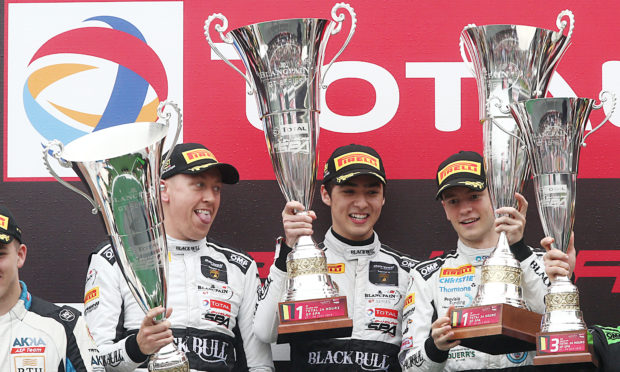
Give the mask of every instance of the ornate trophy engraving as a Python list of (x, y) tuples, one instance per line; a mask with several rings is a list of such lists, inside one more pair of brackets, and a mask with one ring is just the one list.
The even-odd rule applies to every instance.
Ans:
[[(289, 19), (258, 23), (235, 29), (224, 35), (228, 25), (227, 19), (221, 14), (212, 14), (205, 22), (205, 36), (212, 49), (228, 64), (244, 77), (250, 88), (250, 94), (254, 94), (264, 127), (265, 138), (277, 181), (287, 201), (298, 200), (308, 211), (312, 203), (318, 163), (317, 148), (319, 131), (320, 91), (322, 80), (332, 64), (348, 44), (355, 30), (356, 18), (353, 10), (348, 4), (340, 3), (334, 6), (331, 13), (334, 22), (324, 19)], [(287, 270), (289, 277), (283, 303), (279, 304), (280, 321), (278, 342), (285, 342), (296, 337), (341, 337), (350, 336), (353, 322), (347, 317), (346, 297), (338, 297), (338, 290), (329, 276), (324, 252), (318, 248), (310, 236), (305, 236), (300, 239), (287, 258)], [(340, 32), (345, 16), (336, 12), (341, 9), (347, 10), (352, 19), (351, 29), (343, 46), (322, 72), (322, 68), (326, 46), (330, 35)], [(224, 42), (234, 45), (246, 68), (247, 75), (242, 73), (223, 56), (212, 41), (209, 33), (210, 23), (217, 19), (222, 21), (214, 27)]]
[[(574, 26), (573, 15), (568, 9), (558, 15), (556, 23), (559, 30), (555, 31), (520, 25), (492, 25), (478, 26), (471, 24), (463, 29), (460, 40), (462, 58), (477, 79), (480, 119), (483, 126), (484, 160), (490, 197), (494, 209), (509, 206), (516, 207), (515, 192), (521, 193), (526, 179), (529, 175), (529, 166), (525, 149), (518, 140), (519, 130), (508, 108), (509, 104), (525, 99), (544, 97), (551, 77), (557, 64), (569, 45)], [(523, 310), (512, 316), (503, 315), (499, 324), (509, 319), (515, 319), (515, 326), (522, 331), (499, 343), (495, 340), (487, 344), (478, 340), (474, 345), (465, 339), (461, 342), (466, 346), (495, 354), (531, 350), (535, 341), (534, 334), (540, 317), (529, 311), (522, 295), (520, 265), (510, 250), (506, 234), (501, 232), (496, 248), (482, 266), (482, 280), (472, 305), (483, 313), (489, 312), (489, 305), (501, 304), (498, 311), (513, 313), (516, 309)], [(563, 17), (570, 19), (570, 28), (567, 35), (563, 34), (567, 24)], [(475, 337), (464, 328), (462, 337)], [(472, 62), (467, 61), (465, 47), (471, 56)], [(453, 322), (454, 327), (464, 327), (461, 323)], [(505, 334), (503, 327), (498, 327), (497, 332)]]
[[(170, 113), (163, 113), (164, 106), (170, 105), (178, 114), (178, 125), (173, 147), (181, 130), (181, 114), (179, 108), (173, 103), (162, 102), (158, 109), (158, 116), (165, 119), (165, 123), (138, 122), (111, 127), (80, 137), (65, 146), (57, 140), (49, 142), (43, 152), (43, 159), (48, 170), (59, 182), (88, 199), (94, 207), (93, 214), (101, 211), (103, 221), (110, 238), (119, 266), (136, 301), (145, 313), (150, 309), (159, 306), (166, 307), (168, 262), (167, 245), (160, 199), (160, 168), (163, 145), (169, 128)], [(151, 357), (148, 367), (149, 371), (189, 372), (189, 363), (184, 353), (178, 350), (174, 344), (169, 344)], [(91, 192), (92, 198), (61, 179), (52, 169), (47, 158), (51, 155), (64, 167), (72, 167)], [(160, 315), (157, 320), (163, 320), (165, 315)]]
[[(604, 91), (599, 96), (602, 102), (596, 105), (593, 99), (583, 98), (554, 98), (534, 99), (511, 104), (511, 111), (521, 131), (531, 163), (537, 204), (545, 235), (553, 237), (555, 241), (552, 246), (566, 252), (573, 227), (575, 211), (576, 183), (581, 146), (585, 146), (585, 138), (600, 128), (611, 116), (615, 109), (615, 95)], [(559, 363), (556, 353), (568, 352), (588, 358), (587, 348), (586, 327), (580, 310), (578, 290), (567, 277), (559, 277), (549, 288), (545, 297), (546, 311), (542, 319), (541, 332), (537, 337), (539, 355), (534, 361), (538, 364)], [(592, 109), (600, 109), (611, 96), (611, 108), (604, 121), (584, 136), (585, 127)]]

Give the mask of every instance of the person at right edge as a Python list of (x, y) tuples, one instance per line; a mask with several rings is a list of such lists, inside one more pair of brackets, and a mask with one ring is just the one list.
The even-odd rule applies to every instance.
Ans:
[[(352, 337), (313, 340), (301, 339), (291, 343), (291, 353), (292, 371), (401, 371), (397, 356), (401, 341), (401, 319), (410, 270), (417, 262), (381, 243), (373, 227), (380, 216), (385, 199), (386, 177), (382, 161), (378, 153), (370, 147), (353, 144), (337, 148), (326, 163), (321, 191), (322, 201), (330, 208), (332, 225), (319, 247), (324, 250), (332, 280), (338, 285), (341, 296), (346, 296), (348, 315), (353, 321)], [(254, 327), (255, 335), (264, 342), (276, 341), (279, 320), (277, 307), (286, 289), (287, 274), (286, 257), (301, 235), (312, 235), (312, 222), (316, 217), (313, 211), (306, 215), (295, 213), (304, 209), (300, 202), (292, 201), (287, 203), (282, 213), (285, 238), (279, 238), (274, 262), (259, 298)]]
[(523, 298), (532, 311), (542, 314), (545, 310), (544, 297), (550, 281), (546, 274), (543, 259), (544, 250), (530, 248), (523, 241), (527, 203), (524, 197), (517, 193), (518, 209), (505, 206), (494, 211), (499, 217), (495, 217), (487, 187), (482, 156), (474, 152), (462, 151), (449, 157), (439, 165), (437, 173), (438, 190), (435, 198), (440, 200), (447, 218), (451, 223), (458, 236), (457, 248), (433, 259), (421, 262), (411, 270), (412, 280), (407, 294), (414, 298), (409, 307), (404, 310), (406, 315), (403, 320), (403, 340), (399, 357), (404, 371), (452, 371), (475, 370), (533, 370), (534, 351), (497, 355), (491, 355), (459, 345), (460, 341), (450, 341), (453, 334), (448, 313), (453, 307), (470, 307), (480, 285), (481, 265), (494, 249), (502, 231), (506, 232), (511, 251), (519, 262), (522, 273)]

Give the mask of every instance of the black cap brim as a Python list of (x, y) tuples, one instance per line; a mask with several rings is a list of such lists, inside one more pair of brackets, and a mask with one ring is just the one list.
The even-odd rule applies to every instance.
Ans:
[(471, 178), (455, 178), (444, 184), (438, 191), (436, 195), (437, 200), (441, 198), (441, 193), (450, 188), (459, 186), (468, 188), (475, 191), (483, 191), (486, 187), (486, 183), (477, 180), (473, 181)]
[(362, 175), (370, 175), (375, 177), (385, 185), (386, 184), (386, 180), (383, 176), (376, 172), (371, 170), (365, 169), (359, 169), (353, 170), (344, 174), (339, 175), (335, 177), (328, 178), (328, 179), (323, 181), (323, 184), (330, 182), (330, 181), (337, 185), (343, 184), (351, 178)]
[(228, 184), (234, 184), (238, 183), (240, 178), (238, 172), (235, 167), (229, 164), (223, 163), (207, 163), (205, 164), (201, 164), (187, 169), (178, 173), (189, 174), (197, 174), (201, 173), (210, 169), (219, 169), (223, 183)]

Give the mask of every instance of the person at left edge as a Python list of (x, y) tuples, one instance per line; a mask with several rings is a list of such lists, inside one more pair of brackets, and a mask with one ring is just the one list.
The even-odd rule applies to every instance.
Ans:
[(34, 372), (81, 371), (100, 372), (104, 370), (97, 348), (79, 311), (67, 306), (60, 307), (30, 294), (25, 283), (19, 280), (19, 269), (24, 267), (28, 247), (23, 243), (22, 232), (10, 210), (4, 206), (0, 206), (0, 370), (4, 372)]
[[(240, 176), (233, 166), (218, 162), (214, 154), (201, 144), (187, 143), (175, 146), (168, 163), (162, 166), (161, 197), (169, 254), (168, 305), (174, 311), (164, 324), (153, 324), (152, 314), (145, 316), (132, 295), (121, 273), (110, 245), (105, 243), (91, 255), (85, 288), (85, 316), (106, 363), (107, 371), (131, 371), (146, 361), (148, 356), (173, 339), (180, 350), (186, 353), (192, 371), (273, 371), (273, 365), (270, 346), (258, 340), (252, 333), (252, 325), (258, 289), (260, 285), (256, 264), (248, 254), (215, 241), (208, 234), (218, 212), (223, 184), (236, 184)], [(171, 324), (172, 338), (165, 325)]]

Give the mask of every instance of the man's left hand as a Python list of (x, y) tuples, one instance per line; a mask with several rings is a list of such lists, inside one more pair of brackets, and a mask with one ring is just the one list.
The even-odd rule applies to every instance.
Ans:
[(515, 197), (518, 205), (518, 209), (511, 207), (505, 207), (499, 208), (494, 212), (501, 217), (495, 218), (495, 229), (497, 233), (505, 232), (510, 245), (518, 242), (522, 239), (526, 222), (526, 214), (528, 206), (527, 200), (520, 193), (515, 193)]

